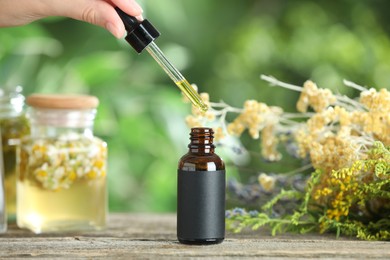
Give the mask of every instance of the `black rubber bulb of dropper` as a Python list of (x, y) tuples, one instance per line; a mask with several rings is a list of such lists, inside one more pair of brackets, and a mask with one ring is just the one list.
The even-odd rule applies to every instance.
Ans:
[(116, 7), (115, 9), (122, 20), (124, 24), (125, 28), (127, 32), (125, 39), (139, 54), (153, 41), (161, 35), (156, 28), (147, 20), (140, 21), (135, 17), (129, 15), (121, 10), (120, 8)]

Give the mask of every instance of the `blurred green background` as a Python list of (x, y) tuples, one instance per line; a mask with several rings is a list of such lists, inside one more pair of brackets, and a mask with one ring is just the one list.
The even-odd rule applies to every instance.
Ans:
[[(314, 80), (318, 85), (352, 97), (358, 93), (343, 86), (342, 80), (346, 79), (372, 87), (390, 88), (390, 17), (387, 13), (390, 7), (390, 1), (355, 1), (351, 0), (329, 1), (322, 0), (318, 1), (202, 0), (147, 0), (138, 2), (144, 7), (144, 15), (163, 33), (156, 43), (192, 84), (196, 82), (201, 92), (209, 92), (213, 101), (223, 100), (233, 106), (241, 106), (246, 99), (254, 99), (283, 107), (286, 111), (294, 111), (298, 94), (288, 90), (272, 88), (258, 78), (260, 74), (272, 75), (284, 81), (299, 85), (308, 79)], [(109, 199), (110, 211), (174, 211), (176, 207), (176, 167), (179, 159), (187, 150), (189, 128), (184, 124), (184, 118), (190, 111), (190, 106), (183, 103), (179, 91), (157, 64), (147, 53), (137, 55), (125, 41), (116, 39), (103, 29), (78, 21), (62, 18), (49, 18), (21, 27), (0, 29), (0, 86), (23, 85), (25, 95), (35, 92), (46, 93), (85, 93), (96, 95), (101, 101), (95, 126), (95, 134), (109, 143)], [(247, 174), (232, 166), (228, 168), (229, 175), (239, 176)], [(288, 171), (289, 165), (279, 166), (269, 171)], [(225, 157), (229, 164), (235, 164), (230, 158)], [(257, 157), (251, 160), (262, 160)]]

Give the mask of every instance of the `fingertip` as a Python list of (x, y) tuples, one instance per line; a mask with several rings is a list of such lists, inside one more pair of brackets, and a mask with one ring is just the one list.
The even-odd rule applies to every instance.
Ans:
[(125, 27), (123, 22), (115, 10), (111, 7), (109, 12), (106, 12), (107, 17), (106, 18), (106, 23), (105, 28), (112, 34), (117, 38), (119, 39), (124, 37), (126, 30), (125, 32)]
[(134, 0), (112, 0), (112, 2), (126, 13), (135, 17), (142, 15), (143, 11), (142, 7)]
[(124, 37), (126, 32), (125, 27), (123, 22), (119, 17), (118, 15), (116, 20), (117, 28), (117, 34), (114, 36), (118, 38), (122, 38)]
[(142, 8), (136, 1), (132, 0), (131, 2), (130, 0), (130, 4), (134, 12), (135, 13), (139, 15), (141, 15), (143, 13), (143, 9)]
[(138, 15), (137, 17), (136, 15), (137, 20), (141, 22), (144, 20), (143, 16), (142, 15)]
[(108, 21), (105, 25), (105, 27), (112, 35), (118, 39), (123, 38), (125, 33), (125, 29), (123, 25), (118, 27), (113, 24), (109, 22)]
[(116, 38), (120, 39), (124, 37), (126, 32), (125, 33), (125, 29), (121, 30), (120, 29), (118, 33), (116, 37), (115, 35)]

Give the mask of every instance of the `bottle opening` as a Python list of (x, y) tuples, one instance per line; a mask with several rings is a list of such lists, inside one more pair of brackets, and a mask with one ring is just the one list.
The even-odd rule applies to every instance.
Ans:
[(201, 127), (191, 128), (190, 139), (191, 141), (188, 147), (194, 152), (199, 152), (208, 153), (213, 152), (215, 147), (213, 143), (214, 132), (212, 128)]

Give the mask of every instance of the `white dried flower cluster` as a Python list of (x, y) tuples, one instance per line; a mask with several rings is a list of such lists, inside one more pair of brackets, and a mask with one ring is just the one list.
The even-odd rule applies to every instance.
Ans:
[(20, 155), (20, 177), (21, 181), (27, 180), (45, 189), (51, 190), (68, 189), (76, 180), (92, 180), (106, 176), (106, 168), (107, 148), (106, 143), (97, 138), (87, 138), (82, 135), (75, 135), (74, 133), (70, 135), (63, 135), (56, 139), (31, 139), (24, 141)]
[[(192, 114), (185, 119), (190, 127), (199, 126), (213, 126), (218, 140), (228, 135), (240, 136), (246, 129), (253, 139), (261, 139), (260, 144), (264, 158), (271, 161), (280, 160), (281, 156), (277, 149), (279, 143), (289, 141), (295, 143), (297, 147), (296, 156), (303, 158), (309, 157), (314, 168), (324, 170), (328, 172), (350, 166), (356, 160), (365, 158), (367, 151), (371, 148), (375, 141), (381, 141), (385, 146), (390, 146), (390, 92), (385, 89), (368, 89), (347, 81), (343, 82), (348, 86), (357, 89), (361, 92), (360, 99), (356, 100), (337, 94), (332, 93), (329, 89), (318, 88), (314, 82), (306, 81), (302, 87), (297, 86), (282, 82), (272, 77), (262, 75), (262, 79), (273, 85), (301, 92), (297, 105), (298, 113), (285, 113), (280, 107), (275, 107), (253, 100), (247, 100), (241, 108), (232, 107), (223, 102), (216, 103), (210, 102), (208, 93), (200, 93), (204, 100), (209, 106), (209, 111), (204, 114), (194, 108)], [(238, 114), (231, 122), (227, 122), (226, 117), (227, 113)], [(305, 118), (306, 122), (296, 122), (293, 118)], [(308, 112), (310, 108), (313, 112)]]

